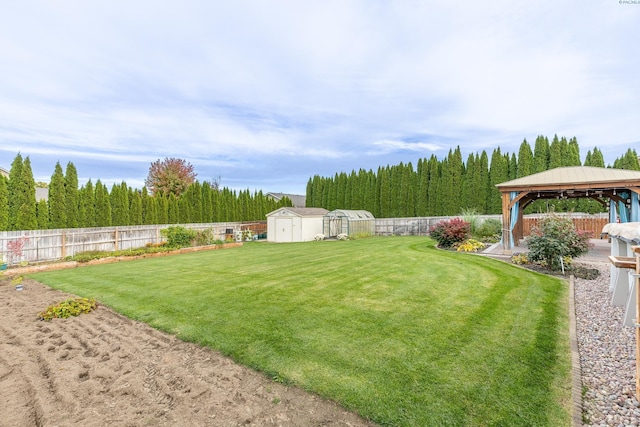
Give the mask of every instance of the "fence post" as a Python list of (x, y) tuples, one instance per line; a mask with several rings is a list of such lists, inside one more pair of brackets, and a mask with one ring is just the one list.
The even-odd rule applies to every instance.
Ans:
[(114, 251), (118, 251), (118, 229), (116, 228), (114, 232)]
[(67, 231), (63, 230), (61, 236), (61, 257), (63, 260), (66, 256), (66, 232)]

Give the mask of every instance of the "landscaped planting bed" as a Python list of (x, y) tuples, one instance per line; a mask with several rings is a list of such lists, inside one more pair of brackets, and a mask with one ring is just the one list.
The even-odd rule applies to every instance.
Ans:
[(570, 425), (570, 362), (568, 342), (567, 285), (564, 281), (475, 255), (436, 250), (431, 239), (414, 237), (389, 237), (346, 241), (330, 241), (284, 244), (253, 243), (227, 250), (184, 254), (69, 270), (45, 272), (30, 276), (45, 284), (84, 297), (93, 298), (119, 312), (183, 339), (216, 349), (243, 364), (267, 374), (278, 383), (293, 384), (330, 399), (382, 425), (413, 426), (476, 425)]

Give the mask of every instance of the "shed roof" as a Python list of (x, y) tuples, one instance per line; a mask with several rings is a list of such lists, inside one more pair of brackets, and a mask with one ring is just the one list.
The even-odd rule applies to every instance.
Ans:
[(281, 215), (286, 214), (290, 214), (295, 216), (304, 217), (312, 217), (323, 216), (330, 211), (323, 208), (308, 208), (286, 207), (282, 207), (278, 209), (267, 214), (266, 216), (271, 216), (279, 213)]
[(587, 184), (602, 184), (606, 186), (621, 183), (636, 182), (640, 181), (640, 171), (584, 166), (575, 166), (571, 167), (561, 167), (530, 175), (513, 180), (501, 183), (496, 185), (501, 191), (510, 188), (518, 189), (523, 188)]

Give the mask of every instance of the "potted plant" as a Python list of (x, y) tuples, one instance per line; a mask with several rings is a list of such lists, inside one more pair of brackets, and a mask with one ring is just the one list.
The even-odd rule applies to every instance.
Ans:
[(0, 252), (0, 270), (5, 270), (7, 269), (7, 265), (5, 261), (4, 260), (3, 256)]

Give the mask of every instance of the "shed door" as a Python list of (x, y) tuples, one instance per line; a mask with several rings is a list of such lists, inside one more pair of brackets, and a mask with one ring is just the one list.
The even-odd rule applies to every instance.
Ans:
[(275, 240), (277, 242), (293, 242), (293, 220), (290, 218), (275, 218), (275, 233), (276, 231)]

